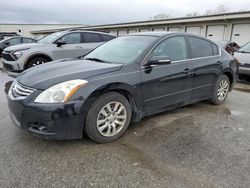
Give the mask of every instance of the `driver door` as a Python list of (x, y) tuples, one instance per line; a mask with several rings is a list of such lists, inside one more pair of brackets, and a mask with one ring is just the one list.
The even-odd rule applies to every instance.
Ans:
[(141, 70), (142, 82), (141, 90), (143, 101), (144, 108), (147, 115), (149, 115), (161, 111), (183, 105), (188, 104), (191, 98), (192, 81), (192, 77), (189, 71), (191, 67), (188, 58), (187, 44), (186, 41), (185, 36), (175, 36), (164, 40), (154, 48), (149, 57), (166, 56), (170, 57), (171, 63), (167, 64), (149, 65), (144, 65)]

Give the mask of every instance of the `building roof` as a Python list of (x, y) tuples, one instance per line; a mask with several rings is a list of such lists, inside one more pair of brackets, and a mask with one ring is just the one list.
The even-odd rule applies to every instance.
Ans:
[[(154, 25), (171, 24), (179, 24), (193, 22), (215, 21), (220, 20), (228, 20), (239, 19), (250, 18), (250, 11), (243, 11), (241, 12), (232, 12), (228, 13), (211, 15), (207, 15), (191, 17), (169, 18), (171, 19), (153, 20), (143, 21), (133, 22), (121, 23), (113, 24), (97, 25), (81, 27), (73, 27), (76, 29), (90, 30), (101, 29), (108, 29), (125, 27), (129, 27), (150, 26)], [(42, 30), (32, 31), (31, 33), (35, 34), (46, 33), (56, 32), (63, 29), (54, 29), (49, 30)], [(62, 30), (68, 29), (72, 29), (70, 28), (65, 28)]]

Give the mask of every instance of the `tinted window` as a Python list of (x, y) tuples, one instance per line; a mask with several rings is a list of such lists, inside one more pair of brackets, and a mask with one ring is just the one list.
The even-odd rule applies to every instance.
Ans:
[(23, 38), (23, 43), (33, 43), (36, 42), (32, 39), (27, 38)]
[(9, 42), (10, 45), (20, 44), (21, 42), (20, 38), (15, 38), (11, 39), (5, 42)]
[(102, 42), (102, 40), (100, 36), (98, 34), (94, 33), (84, 33), (85, 42), (88, 43), (95, 43)]
[(186, 37), (180, 36), (176, 37), (173, 37), (165, 40), (158, 45), (153, 51), (153, 56), (167, 56), (173, 61), (175, 61), (187, 59), (187, 50), (185, 38)]
[(74, 44), (81, 43), (81, 37), (80, 33), (72, 33), (68, 34), (62, 37), (62, 40), (66, 41), (67, 44)]
[(103, 41), (107, 41), (111, 40), (115, 38), (114, 36), (105, 35), (101, 35), (101, 36), (103, 39)]
[(216, 45), (212, 43), (211, 42), (212, 45), (213, 55), (219, 55), (219, 53), (217, 45)]
[(194, 37), (189, 37), (189, 41), (191, 53), (191, 58), (196, 58), (201, 57), (212, 56), (213, 54), (212, 47), (210, 42), (206, 40)]

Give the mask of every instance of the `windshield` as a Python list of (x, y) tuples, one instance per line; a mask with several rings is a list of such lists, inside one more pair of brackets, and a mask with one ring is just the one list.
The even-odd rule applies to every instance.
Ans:
[(249, 53), (250, 53), (250, 43), (248, 43), (246, 44), (238, 50), (238, 52)]
[(47, 36), (38, 41), (38, 43), (53, 43), (53, 42), (64, 34), (64, 32), (56, 32), (58, 33), (54, 33)]
[(152, 36), (126, 36), (124, 37), (120, 37), (116, 39), (114, 39), (102, 45), (87, 55), (84, 59), (88, 59), (101, 62), (116, 63), (126, 64), (131, 63), (138, 58), (141, 54), (156, 38), (157, 37)]

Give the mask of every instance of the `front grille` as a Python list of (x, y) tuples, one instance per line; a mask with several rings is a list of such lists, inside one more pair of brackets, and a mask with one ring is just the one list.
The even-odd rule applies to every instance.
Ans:
[(13, 66), (12, 65), (3, 63), (3, 66), (6, 70), (11, 71), (13, 70)]
[(2, 58), (6, 60), (7, 61), (15, 61), (12, 56), (11, 56), (9, 52), (4, 51), (2, 54)]
[(35, 90), (36, 89), (30, 88), (21, 84), (16, 81), (14, 81), (9, 91), (9, 96), (13, 99), (19, 100), (24, 99), (34, 92)]

